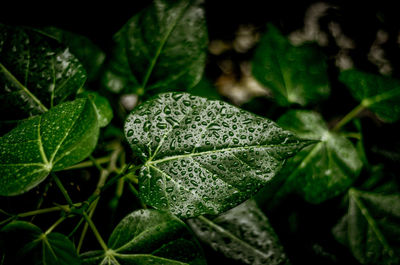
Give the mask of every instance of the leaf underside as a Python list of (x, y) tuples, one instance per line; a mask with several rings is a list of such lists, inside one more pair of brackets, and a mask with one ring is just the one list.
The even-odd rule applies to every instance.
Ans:
[(283, 130), (271, 121), (239, 109), (222, 101), (210, 100), (185, 93), (167, 93), (160, 94), (138, 106), (127, 118), (125, 125), (125, 135), (135, 154), (141, 158), (144, 164), (140, 171), (140, 195), (146, 203), (158, 209), (166, 210), (182, 218), (197, 216), (203, 214), (217, 214), (235, 206), (256, 193), (263, 185), (268, 184), (281, 167), (284, 161), (310, 142), (301, 140), (288, 131)]
[(217, 218), (210, 220), (204, 217), (189, 219), (188, 223), (196, 235), (205, 243), (211, 246), (214, 250), (223, 254), (228, 258), (239, 261), (245, 264), (262, 265), (260, 264), (279, 265), (288, 264), (288, 260), (278, 239), (267, 218), (252, 199), (218, 216)]

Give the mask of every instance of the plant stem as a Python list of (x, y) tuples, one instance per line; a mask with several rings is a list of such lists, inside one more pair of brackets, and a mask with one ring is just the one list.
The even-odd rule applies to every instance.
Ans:
[[(104, 170), (103, 169), (103, 168), (97, 160), (91, 155), (90, 154), (89, 158), (95, 167), (100, 171)], [(111, 154), (110, 158), (109, 162), (110, 161), (112, 156)]]
[(332, 130), (336, 132), (337, 131), (354, 118), (362, 111), (366, 108), (365, 107), (363, 104), (360, 104), (351, 111), (344, 117), (338, 122)]
[(66, 218), (67, 217), (63, 216), (60, 218), (48, 229), (46, 231), (44, 234), (47, 235), (53, 231), (59, 224), (63, 222)]
[(58, 187), (62, 193), (68, 204), (71, 206), (73, 205), (73, 203), (69, 195), (67, 190), (65, 188), (60, 180), (54, 172), (52, 172), (53, 179), (54, 179)]
[[(65, 168), (64, 170), (80, 169), (82, 168), (91, 167), (95, 165), (96, 164), (92, 161), (94, 160), (89, 160), (91, 161), (85, 161), (75, 165)], [(105, 156), (107, 157), (103, 157), (94, 159), (98, 165), (100, 165), (106, 163), (110, 161), (110, 156)]]
[(78, 223), (67, 237), (69, 238), (73, 236), (79, 228), (81, 225), (85, 220), (84, 218), (81, 218)]
[(83, 216), (85, 219), (87, 223), (90, 227), (91, 228), (93, 233), (101, 246), (105, 252), (106, 250), (107, 252), (108, 248), (106, 244), (102, 238), (96, 227), (91, 219), (87, 214), (86, 212), (83, 212)]
[(133, 183), (128, 183), (128, 185), (131, 191), (138, 199), (142, 207), (142, 208), (147, 209), (147, 205), (144, 203), (143, 202), (140, 198), (139, 193), (136, 188), (131, 184)]

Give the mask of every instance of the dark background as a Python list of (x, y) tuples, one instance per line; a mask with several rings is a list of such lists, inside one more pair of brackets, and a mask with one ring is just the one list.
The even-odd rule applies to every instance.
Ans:
[[(8, 6), (0, 5), (0, 23), (37, 27), (46, 26), (55, 26), (87, 36), (108, 53), (112, 46), (112, 36), (130, 17), (148, 5), (151, 1), (114, 1), (91, 3), (81, 1), (63, 2), (55, 1), (51, 4), (34, 1), (26, 2), (17, 1)], [(341, 197), (319, 205), (310, 205), (295, 197), (289, 197), (279, 208), (271, 212), (266, 212), (281, 240), (293, 264), (358, 264), (348, 250), (335, 241), (329, 230), (347, 210), (341, 206)], [(400, 15), (395, 1), (367, 1), (360, 3), (356, 1), (324, 1), (337, 7), (320, 20), (321, 29), (326, 29), (329, 22), (334, 21), (340, 24), (344, 33), (355, 42), (356, 48), (350, 52), (356, 67), (363, 70), (377, 73), (377, 67), (367, 60), (367, 54), (376, 37), (377, 30), (382, 29), (388, 33), (389, 37), (383, 48), (393, 67), (392, 76), (400, 78), (400, 47), (397, 38), (400, 32)], [(284, 0), (266, 1), (247, 0), (243, 1), (211, 0), (205, 3), (206, 16), (210, 40), (220, 39), (229, 41), (234, 39), (239, 25), (253, 24), (259, 32), (263, 32), (266, 23), (271, 22), (287, 34), (304, 26), (304, 14), (308, 7), (317, 1), (288, 1)], [(400, 144), (398, 139), (399, 129), (398, 123), (393, 125), (385, 124), (366, 116), (362, 120), (368, 158), (375, 163), (385, 163), (387, 172), (394, 172), (398, 169)], [(347, 113), (357, 104), (345, 89), (334, 89), (343, 87), (336, 81), (338, 69), (334, 67), (334, 56), (339, 48), (331, 44), (323, 49), (328, 56), (329, 72), (333, 89), (331, 99), (318, 109), (328, 120)], [(264, 99), (257, 99), (248, 106), (242, 106), (260, 114), (275, 119), (285, 110), (280, 109), (267, 116), (265, 106), (271, 103)], [(220, 58), (210, 55), (205, 73), (215, 79), (222, 73), (216, 65)], [(215, 254), (209, 247), (204, 246), (210, 264), (227, 264), (225, 258)], [(252, 49), (246, 54), (227, 54), (234, 62), (251, 59)], [(360, 178), (366, 177), (363, 172)], [(101, 215), (103, 210), (95, 214)]]

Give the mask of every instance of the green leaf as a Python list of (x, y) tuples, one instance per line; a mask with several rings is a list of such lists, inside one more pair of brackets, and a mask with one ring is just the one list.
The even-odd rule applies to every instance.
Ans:
[(115, 36), (116, 45), (108, 70), (105, 74), (103, 82), (108, 89), (117, 93), (122, 90), (142, 95), (151, 89), (153, 93), (172, 90), (184, 90), (197, 84), (201, 78), (205, 66), (206, 50), (208, 40), (204, 14), (201, 4), (203, 0), (181, 0), (177, 1), (163, 0), (156, 0), (150, 6), (130, 19)]
[(54, 27), (46, 27), (39, 30), (39, 31), (55, 39), (64, 44), (70, 48), (72, 54), (76, 56), (82, 64), (87, 72), (89, 82), (92, 81), (98, 77), (101, 67), (105, 59), (105, 53), (96, 45), (92, 41), (86, 37), (72, 32)]
[(278, 120), (278, 124), (284, 128), (292, 130), (300, 137), (310, 139), (319, 140), (320, 142), (312, 146), (305, 148), (295, 156), (289, 160), (287, 165), (280, 173), (286, 177), (286, 181), (281, 192), (292, 191), (296, 191), (302, 195), (308, 202), (315, 203), (320, 203), (341, 193), (350, 187), (361, 171), (362, 163), (354, 146), (348, 139), (333, 132), (329, 131), (323, 119), (318, 113), (310, 111), (290, 110)]
[(282, 166), (285, 160), (310, 142), (301, 140), (288, 131), (283, 130), (271, 121), (239, 109), (222, 101), (210, 100), (185, 93), (166, 93), (160, 94), (140, 105), (127, 117), (125, 125), (125, 135), (135, 154), (140, 157), (144, 165), (140, 168), (139, 181), (140, 195), (144, 202), (158, 209), (166, 210), (180, 217), (185, 218), (206, 214), (217, 214), (235, 206), (252, 196), (264, 185), (268, 184)]
[(41, 229), (30, 223), (22, 221), (15, 221), (2, 228), (0, 232), (2, 241), (4, 241), (5, 253), (4, 259), (2, 264), (19, 264), (52, 265), (69, 265), (73, 264), (79, 265), (81, 262), (73, 244), (67, 237), (59, 233), (51, 233), (47, 234), (42, 232)]
[(31, 189), (43, 181), (52, 170), (56, 171), (61, 170), (82, 160), (88, 156), (92, 152), (96, 145), (99, 133), (99, 129), (96, 112), (90, 102), (85, 99), (77, 99), (71, 102), (66, 102), (55, 107), (43, 114), (28, 120), (0, 138), (0, 195), (10, 196), (11, 195), (18, 195)]
[(104, 127), (108, 125), (112, 119), (113, 117), (113, 111), (109, 102), (107, 99), (96, 92), (90, 91), (85, 91), (85, 92), (78, 94), (78, 97), (88, 98), (94, 105), (95, 110), (96, 108), (97, 117), (99, 124), (100, 127)]
[(394, 265), (400, 263), (400, 205), (400, 194), (384, 195), (360, 191), (353, 188), (349, 190), (349, 205), (348, 212), (333, 230), (334, 235), (338, 241), (347, 246), (355, 257), (363, 264), (371, 264)]
[(286, 106), (290, 105), (294, 103), (304, 106), (310, 103), (314, 103), (329, 96), (330, 90), (329, 82), (327, 74), (327, 66), (322, 53), (310, 44), (296, 47), (291, 45), (288, 39), (281, 34), (277, 28), (269, 24), (267, 32), (264, 34), (256, 51), (252, 63), (252, 71), (255, 78), (263, 85), (272, 90), (279, 105)]
[(72, 96), (76, 94), (77, 90), (85, 84), (86, 76), (84, 68), (74, 56), (70, 53), (69, 49), (53, 39), (48, 37), (37, 31), (24, 28), (4, 26), (0, 24), (0, 86), (2, 90), (0, 94), (0, 113), (8, 120), (16, 120), (42, 113), (54, 106), (61, 103)]
[(107, 252), (101, 251), (89, 252), (82, 255), (85, 264), (125, 264), (129, 265), (146, 264), (168, 264), (175, 265), (188, 264), (197, 265), (206, 264), (200, 246), (184, 223), (172, 215), (154, 210), (138, 210), (128, 215), (116, 226), (109, 239), (108, 244), (109, 249)]
[(204, 217), (189, 219), (188, 223), (196, 235), (205, 243), (211, 246), (215, 251), (220, 252), (228, 258), (247, 264), (261, 264), (278, 265), (289, 264), (286, 256), (273, 229), (270, 225), (268, 219), (253, 200), (250, 200), (234, 208), (211, 220)]
[(361, 102), (361, 105), (369, 109), (386, 122), (394, 122), (400, 119), (400, 81), (392, 78), (383, 76), (366, 73), (354, 69), (352, 70), (348, 70), (341, 72), (339, 78), (349, 89), (355, 99)]

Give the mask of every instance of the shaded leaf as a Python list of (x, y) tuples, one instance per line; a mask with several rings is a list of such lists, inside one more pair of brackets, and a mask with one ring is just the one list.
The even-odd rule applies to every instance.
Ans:
[(166, 210), (182, 218), (197, 216), (203, 214), (217, 214), (235, 206), (252, 196), (263, 186), (271, 181), (286, 159), (311, 142), (301, 140), (288, 131), (283, 130), (270, 120), (262, 118), (221, 101), (210, 100), (185, 93), (166, 93), (160, 94), (140, 105), (127, 117), (125, 125), (125, 135), (135, 154), (140, 157), (144, 164), (141, 168), (139, 176), (140, 195), (144, 202), (158, 209)]
[(352, 69), (341, 72), (339, 78), (349, 89), (355, 99), (361, 102), (361, 105), (369, 109), (376, 114), (382, 119), (387, 122), (396, 122), (400, 117), (400, 81), (389, 77), (371, 74)]
[(55, 39), (69, 47), (72, 54), (77, 57), (84, 67), (87, 73), (88, 79), (90, 82), (97, 78), (101, 67), (105, 59), (105, 53), (87, 37), (65, 30), (54, 27), (46, 27), (40, 29), (40, 33), (41, 32)]
[(252, 63), (252, 71), (255, 78), (262, 84), (273, 91), (276, 100), (279, 105), (286, 106), (295, 103), (303, 106), (310, 103), (314, 103), (329, 96), (330, 90), (329, 82), (326, 69), (327, 69), (323, 54), (314, 47), (308, 44), (296, 47), (291, 45), (288, 39), (281, 34), (277, 28), (269, 24), (267, 32), (264, 34), (256, 51)]
[(363, 264), (371, 264), (394, 265), (400, 263), (400, 194), (384, 195), (360, 191), (353, 188), (349, 190), (349, 205), (348, 212), (333, 230), (335, 238), (341, 243), (348, 246), (353, 255)]
[(200, 96), (210, 99), (221, 99), (221, 95), (219, 94), (215, 85), (209, 80), (205, 78), (202, 78), (197, 85), (189, 89), (186, 91), (193, 95)]
[(108, 125), (112, 119), (113, 117), (113, 111), (109, 102), (107, 99), (96, 92), (90, 91), (85, 91), (85, 92), (78, 94), (78, 97), (88, 98), (94, 105), (95, 110), (96, 108), (97, 117), (99, 124), (100, 127), (104, 127)]
[(153, 210), (138, 210), (128, 215), (116, 226), (109, 239), (108, 246), (110, 249), (108, 252), (100, 251), (89, 252), (82, 255), (85, 264), (169, 264), (173, 265), (184, 264), (204, 264), (206, 263), (199, 245), (185, 224), (177, 218), (169, 214)]
[(76, 58), (70, 53), (69, 49), (61, 44), (57, 41), (37, 31), (29, 29), (16, 27), (11, 27), (0, 24), (0, 86), (2, 90), (0, 94), (0, 113), (8, 115), (2, 119), (15, 120), (42, 113), (54, 106), (61, 103), (75, 94), (80, 87), (82, 87), (86, 79), (86, 74), (84, 68)]
[(268, 219), (253, 200), (250, 200), (220, 215), (212, 220), (202, 217), (189, 219), (188, 223), (197, 236), (205, 243), (211, 246), (215, 251), (220, 252), (230, 259), (236, 260), (246, 264), (268, 264), (272, 265), (277, 264), (289, 264), (286, 256), (273, 229), (270, 225)]
[(73, 264), (79, 265), (81, 262), (73, 244), (67, 237), (59, 233), (51, 233), (47, 234), (42, 232), (41, 229), (30, 223), (22, 221), (14, 221), (1, 229), (0, 234), (5, 247), (3, 264), (14, 264), (57, 265), (69, 265)]
[(203, 73), (206, 56), (206, 49), (208, 38), (202, 5), (202, 0), (181, 0), (177, 1), (161, 0), (156, 0), (150, 6), (130, 19), (115, 36), (116, 46), (108, 70), (105, 74), (103, 82), (108, 89), (117, 93), (123, 90), (141, 95), (150, 90), (154, 92), (173, 90), (184, 90), (197, 84)]
[(319, 140), (320, 142), (312, 146), (305, 148), (295, 156), (289, 160), (287, 165), (280, 173), (286, 177), (286, 181), (280, 192), (292, 191), (296, 191), (302, 195), (306, 200), (312, 203), (320, 203), (341, 193), (350, 187), (361, 171), (362, 163), (354, 146), (348, 139), (333, 132), (329, 131), (323, 119), (318, 113), (310, 111), (290, 110), (278, 120), (278, 124), (284, 128), (289, 129), (296, 133), (299, 137), (310, 139)]
[(31, 189), (43, 181), (52, 170), (57, 171), (81, 161), (89, 155), (95, 147), (98, 139), (99, 129), (96, 112), (91, 102), (85, 99), (77, 99), (71, 102), (66, 102), (55, 107), (43, 114), (28, 120), (0, 138), (0, 195), (18, 195)]

